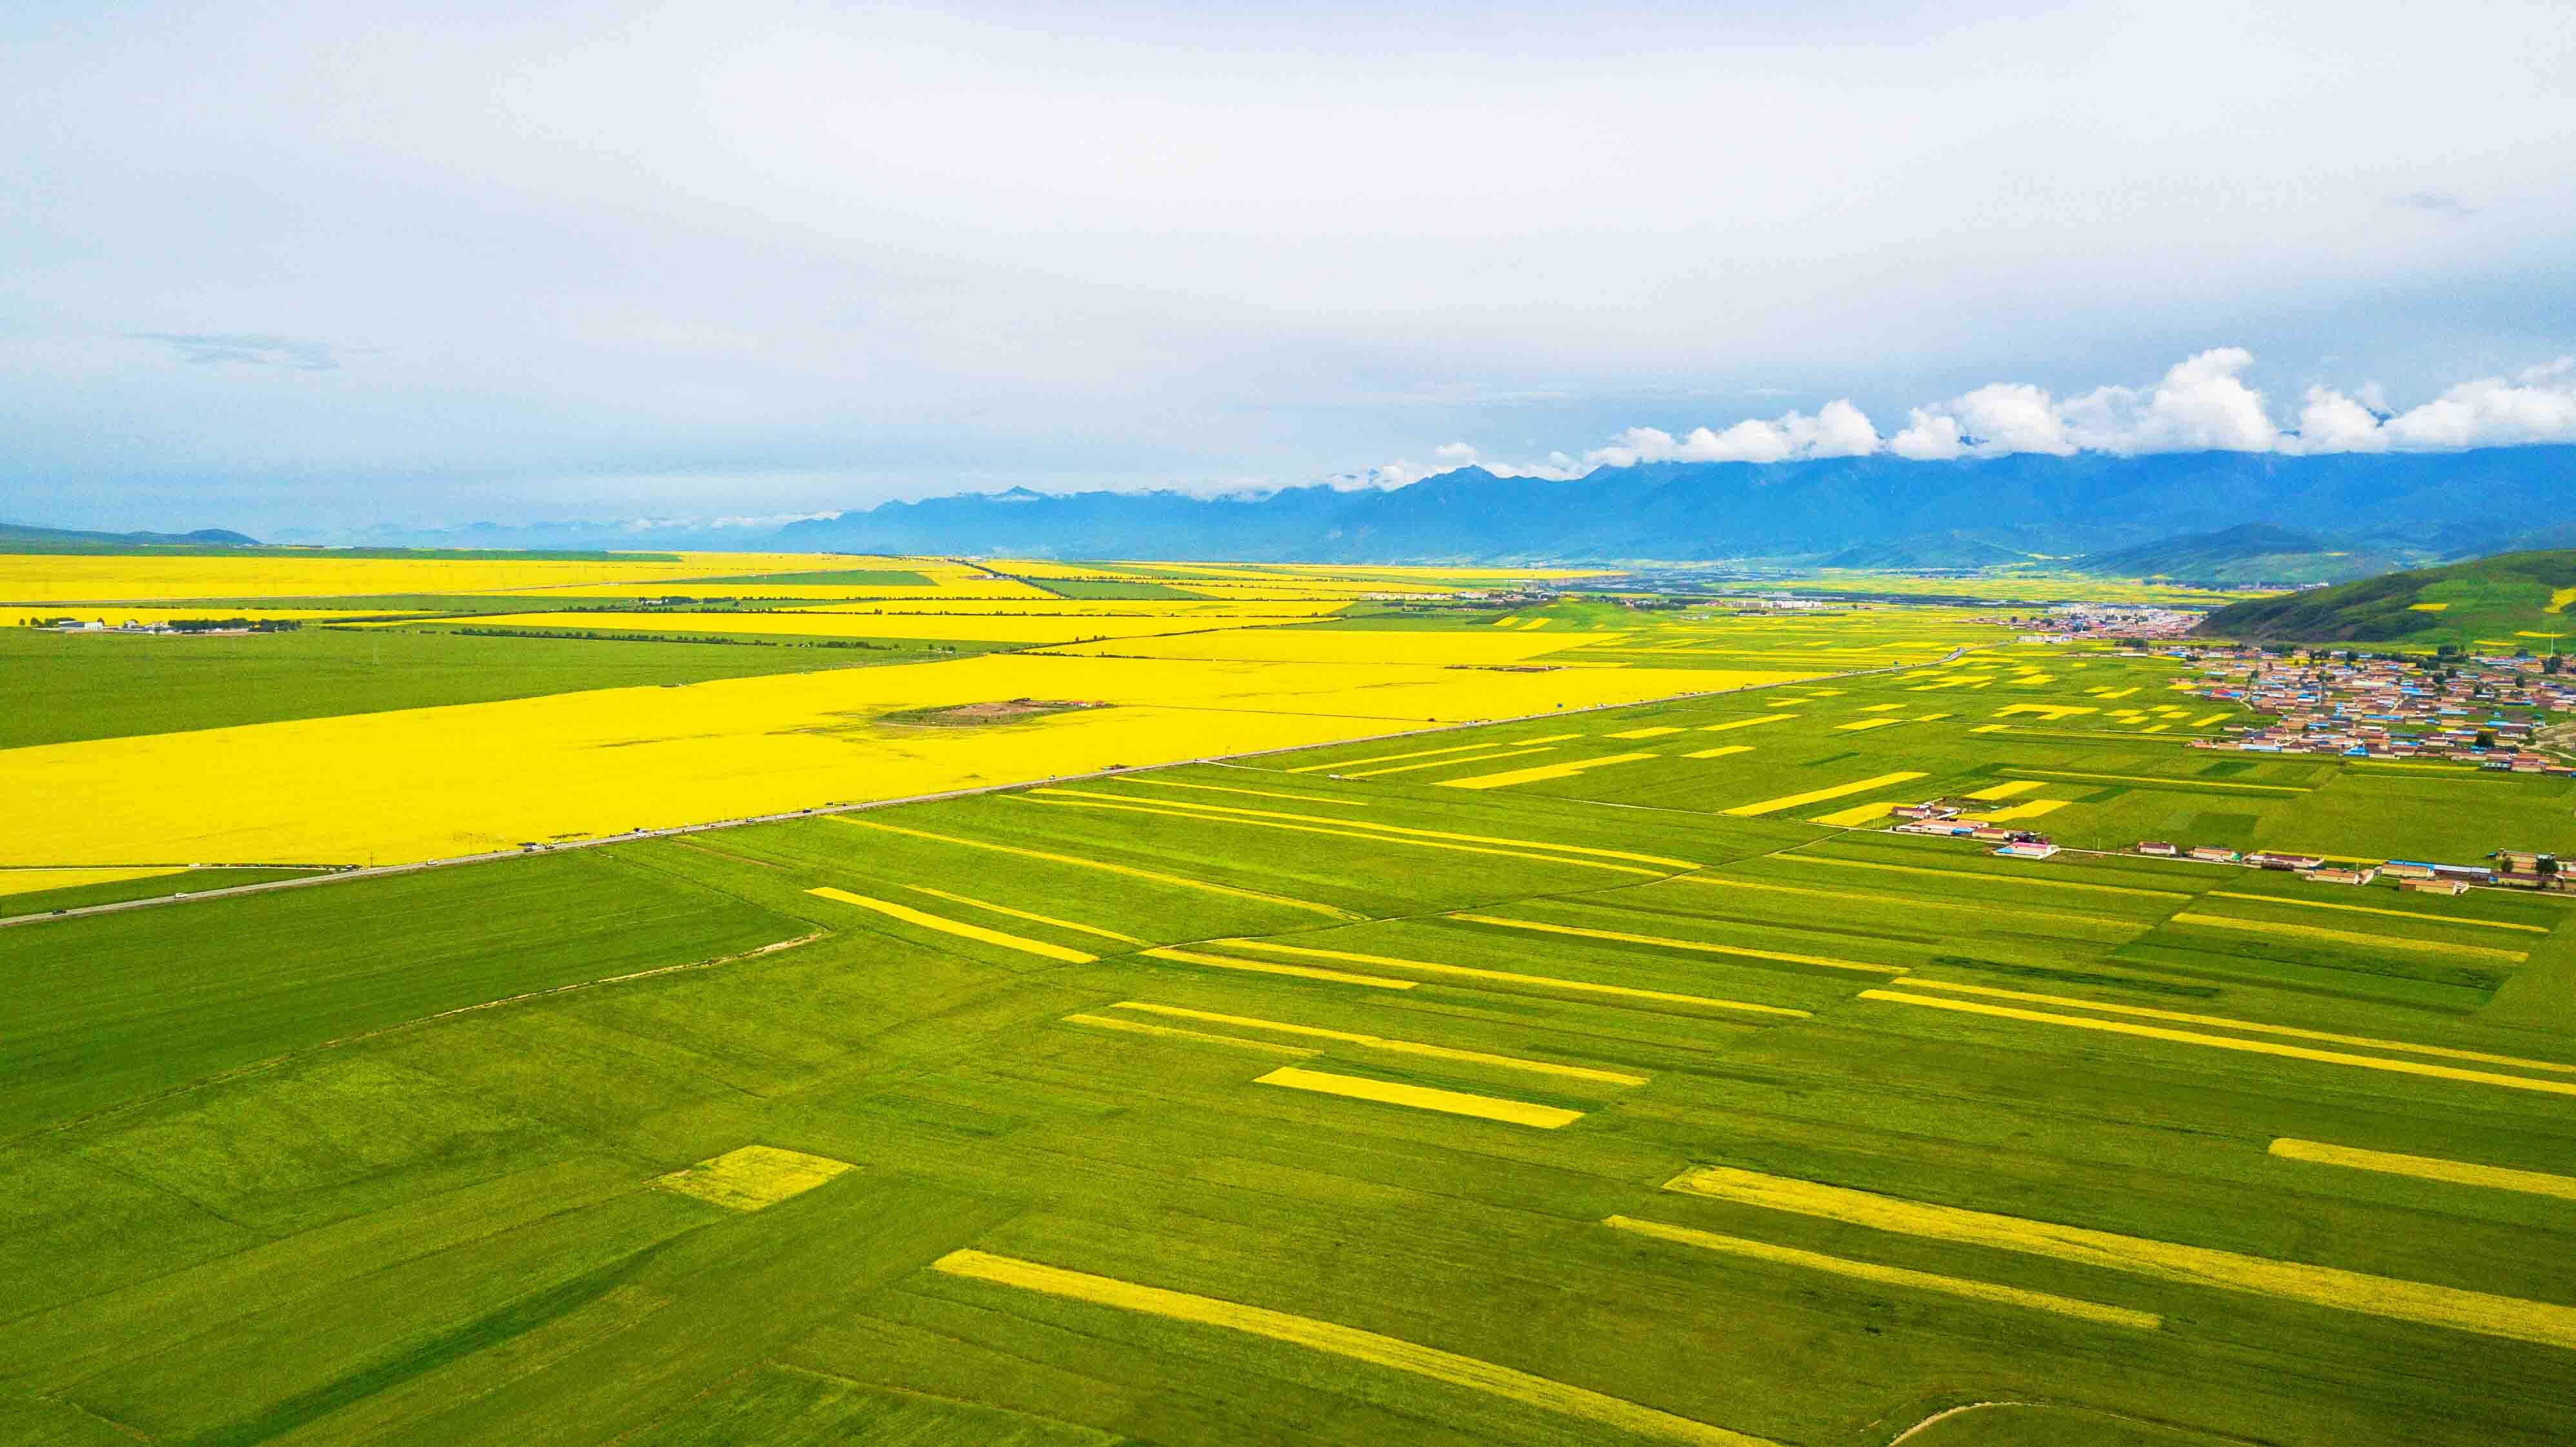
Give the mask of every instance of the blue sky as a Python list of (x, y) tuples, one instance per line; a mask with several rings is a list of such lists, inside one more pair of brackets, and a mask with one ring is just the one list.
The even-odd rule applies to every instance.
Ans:
[(351, 529), (377, 522), (786, 515), (975, 487), (1264, 487), (1341, 477), (1396, 481), (1468, 456), (1543, 472), (1623, 457), (1813, 448), (1828, 404), (1846, 400), (1878, 445), (1995, 446), (2281, 445), (2323, 388), (2351, 446), (2425, 446), (2544, 438), (2576, 381), (2550, 364), (2576, 349), (2576, 11), (2562, 3), (1708, 6), (1608, 9), (1282, 5), (1227, 19), (1182, 6), (491, 6), (10, 6), (0, 22), (0, 517), (72, 525)]

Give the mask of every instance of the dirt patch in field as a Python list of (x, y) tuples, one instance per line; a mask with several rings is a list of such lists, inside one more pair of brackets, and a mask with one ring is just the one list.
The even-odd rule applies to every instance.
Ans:
[(1012, 723), (1067, 712), (1112, 707), (1108, 702), (1041, 700), (1026, 697), (1009, 700), (907, 710), (878, 716), (877, 723), (919, 727), (968, 728)]

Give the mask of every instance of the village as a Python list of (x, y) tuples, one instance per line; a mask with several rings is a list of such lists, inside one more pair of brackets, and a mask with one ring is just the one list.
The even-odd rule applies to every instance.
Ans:
[(2202, 681), (2188, 691), (2198, 697), (2237, 704), (2275, 718), (2273, 723), (2230, 726), (2227, 738), (2194, 740), (2194, 748), (2282, 754), (2326, 754), (2389, 760), (2437, 760), (2496, 770), (2576, 776), (2576, 766), (2539, 749), (2546, 713), (2576, 711), (2576, 683), (2558, 671), (2558, 659), (2492, 655), (2467, 657), (2373, 658), (2350, 653), (2293, 657), (2239, 647), (2196, 652)]

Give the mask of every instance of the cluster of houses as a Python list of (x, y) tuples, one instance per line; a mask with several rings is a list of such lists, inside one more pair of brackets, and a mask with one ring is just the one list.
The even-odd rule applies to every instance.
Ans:
[(2017, 643), (2064, 644), (2087, 638), (2156, 641), (2184, 637), (2204, 619), (2204, 614), (2156, 607), (2076, 603), (2053, 606), (2036, 616), (2013, 616), (1983, 620), (2018, 629)]
[(2291, 660), (2248, 648), (2201, 655), (2202, 680), (2190, 692), (2276, 716), (2273, 723), (2231, 726), (2225, 738), (2194, 740), (2192, 747), (2230, 751), (2449, 761), (2502, 771), (2576, 776), (2576, 768), (2534, 748), (2543, 712), (2576, 710), (2576, 680), (2546, 670), (2540, 659), (2483, 656), (2451, 661), (2351, 658)]
[(1895, 826), (1895, 832), (1969, 839), (1998, 846), (1990, 852), (2006, 857), (2044, 859), (2059, 853), (2059, 846), (2046, 836), (2027, 830), (2013, 828), (1975, 816), (1979, 810), (1989, 807), (1988, 801), (1965, 798), (1940, 798), (1921, 803), (1896, 805), (1889, 813), (1905, 821)]
[(2563, 875), (2554, 855), (2532, 851), (2500, 850), (2490, 855), (2491, 864), (2453, 864), (2403, 860), (2330, 864), (2324, 857), (2275, 851), (2241, 852), (2217, 846), (2182, 846), (2160, 841), (2141, 841), (2133, 851), (2150, 857), (2175, 858), (2297, 873), (2301, 878), (2316, 882), (2358, 886), (2385, 877), (2409, 892), (2460, 894), (2473, 885), (2555, 890), (2576, 886), (2576, 874)]

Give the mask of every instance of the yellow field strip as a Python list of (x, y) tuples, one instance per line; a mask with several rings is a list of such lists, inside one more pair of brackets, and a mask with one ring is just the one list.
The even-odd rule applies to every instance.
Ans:
[(1141, 951), (1144, 956), (1190, 964), (1252, 972), (1313, 979), (1376, 988), (1402, 990), (1416, 988), (1417, 981), (1356, 974), (1319, 968), (1237, 959), (1166, 947), (1158, 947)]
[(2309, 908), (2369, 914), (2443, 925), (2454, 925), (2520, 931), (2544, 935), (2552, 932), (2553, 927), (2528, 924), (2332, 902), (2236, 891), (2211, 890), (2204, 897), (2225, 898)]
[(1921, 771), (1894, 771), (1847, 784), (1741, 805), (1722, 811), (1732, 817), (1754, 817), (1804, 805), (1844, 797), (1925, 777)]
[(1965, 797), (1982, 801), (1993, 801), (2007, 799), (2046, 787), (2044, 782), (2033, 780), (2019, 780), (1996, 785), (1967, 794)]
[(1794, 719), (1800, 716), (1793, 713), (1774, 713), (1702, 726), (1698, 731), (1709, 732), (1723, 732)]
[[(1813, 1014), (1807, 1010), (1671, 992), (1385, 956), (1284, 945), (1262, 940), (1235, 938), (1210, 942), (1228, 947), (1413, 970), (1451, 977), (1508, 983), (1582, 993), (1677, 1004), (1772, 1016), (1807, 1018)], [(1415, 982), (1403, 981), (1407, 988)]]
[(2032, 800), (2000, 810), (1987, 813), (1982, 816), (1990, 823), (2007, 823), (2029, 818), (2041, 817), (2068, 806), (2073, 801), (2061, 800)]
[(1660, 936), (1630, 933), (1479, 914), (1459, 913), (1447, 916), (1461, 921), (1525, 930), (1729, 956), (1787, 962), (1862, 973), (1895, 976), (1909, 974), (1909, 967), (1886, 965)]
[(1353, 767), (1450, 754), (1473, 752), (1503, 746), (1517, 746), (1558, 743), (1577, 738), (1580, 734), (1564, 734), (1538, 739), (1516, 740), (1493, 740), (1322, 764), (1294, 767), (1284, 772), (1301, 773), (1336, 771)]
[(1906, 1287), (1978, 1301), (2020, 1307), (2099, 1323), (2148, 1330), (2161, 1329), (2163, 1319), (2157, 1314), (2095, 1303), (2058, 1295), (1852, 1259), (1614, 1214), (1602, 1223), (1619, 1230), (1722, 1253), (1888, 1285)]
[(2173, 915), (2169, 923), (2236, 930), (2295, 939), (2311, 939), (2363, 948), (2498, 960), (2520, 964), (2529, 958), (2525, 951), (2390, 935), (2378, 935), (2320, 927), (2187, 912)]
[(1552, 751), (1552, 746), (1535, 746), (1491, 753), (1467, 755), (1338, 774), (1333, 777), (1351, 779), (1364, 779), (1437, 768), (1455, 767)]
[(2335, 1145), (2293, 1138), (2282, 1138), (2272, 1141), (2268, 1152), (2275, 1157), (2443, 1182), (2547, 1196), (2576, 1201), (2576, 1177)]
[[(1790, 894), (1868, 904), (1885, 905), (1892, 902), (1888, 896), (1782, 884), (1710, 873), (1699, 873), (1681, 877), (1674, 882)], [(2013, 917), (2018, 919), (2122, 929), (2138, 934), (2154, 927), (2156, 920), (2131, 920), (2014, 906)], [(1991, 920), (1994, 910), (1989, 904), (1911, 897), (1896, 901), (1908, 909), (1928, 907), (1967, 911)]]
[(1185, 789), (1357, 808), (1372, 807), (1368, 801), (1215, 785), (1163, 779), (1147, 775), (1123, 774), (1111, 776), (1115, 782), (1133, 785), (1151, 785), (1156, 787)]
[[(1545, 850), (1662, 866), (1672, 870), (1690, 871), (1706, 867), (1698, 862), (1627, 851), (1519, 838), (1452, 832), (1354, 819), (1329, 819), (1289, 812), (1216, 805), (1161, 801), (1169, 807), (1221, 814), (1327, 824), (1340, 828), (1420, 838)], [(1092, 798), (1109, 797), (1071, 789), (1050, 789), (1042, 792)]]
[(1218, 1034), (1077, 1012), (1063, 1017), (1064, 1022), (1114, 1031), (1212, 1044), (1278, 1057), (1297, 1059), (1312, 1059), (1320, 1053), (1316, 1050), (1272, 1042)]
[(1687, 752), (1682, 757), (1698, 760), (1713, 759), (1751, 751), (1752, 746), (1744, 745), (1722, 745)]
[(2576, 1308), (2333, 1268), (2278, 1260), (2000, 1214), (1927, 1203), (1731, 1168), (1709, 1167), (1688, 1172), (1667, 1183), (1667, 1189), (1928, 1239), (2011, 1251), (2164, 1281), (2240, 1292), (2495, 1337), (2576, 1349)]
[(1813, 817), (1807, 822), (1839, 828), (1852, 828), (1883, 821), (1895, 806), (1906, 800), (1884, 800), (1842, 810), (1826, 815)]
[(2010, 884), (2084, 890), (2145, 897), (2185, 900), (2195, 897), (2187, 893), (2013, 874), (1857, 860), (1818, 855), (1782, 853), (1770, 857), (1779, 861), (1908, 873)]
[(152, 867), (45, 867), (0, 869), (0, 897), (17, 894), (131, 881), (187, 872), (180, 866)]
[(1632, 752), (1584, 759), (1466, 778), (1437, 781), (1442, 787), (1482, 790), (1553, 779), (1573, 777), (1596, 768), (1659, 757), (1653, 752)]
[(1541, 1061), (1296, 1024), (1136, 1001), (1121, 1001), (1109, 1008), (1150, 1013), (1214, 1024), (1225, 1024), (1328, 1040), (1387, 1051), (1537, 1073), (1626, 1087), (1646, 1085), (1647, 1077), (1620, 1072)]
[(2188, 727), (2201, 728), (2221, 721), (2228, 717), (2228, 713), (2224, 711), (2190, 719)]
[(1386, 844), (1513, 858), (1660, 878), (1672, 871), (1513, 849), (1503, 849), (1436, 839), (1414, 838), (1372, 830), (1364, 832), (1359, 821), (1337, 821), (1300, 824), (1250, 816), (1258, 811), (1210, 809), (1160, 801), (1132, 802), (1065, 790), (1039, 789), (1017, 797), (1028, 803), (1142, 813), (1163, 817), (1282, 830)]
[(1256, 1078), (1255, 1083), (1543, 1129), (1557, 1129), (1582, 1118), (1585, 1112), (1464, 1092), (1410, 1085), (1284, 1066)]
[(2052, 780), (2121, 782), (2163, 787), (2208, 788), (2290, 794), (2314, 793), (2311, 787), (2276, 785), (2232, 781), (2049, 770), (2006, 765), (2007, 771)]
[(1923, 988), (2083, 1009), (2091, 1011), (2275, 1035), (2365, 1048), (2576, 1075), (2576, 1065), (2447, 1047), (2364, 1037), (2236, 1019), (1954, 982), (1915, 976), (1904, 981), (1907, 988)]
[(821, 1185), (858, 1168), (848, 1162), (770, 1146), (752, 1144), (655, 1179), (652, 1185), (739, 1212), (757, 1211)]
[(1033, 955), (1071, 963), (1089, 963), (1098, 960), (1096, 955), (1047, 942), (941, 917), (898, 904), (829, 887), (807, 889), (808, 894), (863, 908), (912, 925)]
[(843, 824), (960, 846), (1102, 871), (1129, 877), (1310, 912), (1345, 921), (1357, 921), (1365, 917), (1330, 905), (1110, 862), (916, 829), (848, 815), (825, 816)]
[(1610, 733), (1605, 737), (1623, 740), (1635, 740), (1653, 738), (1683, 732), (1683, 728), (1679, 726), (1646, 726)]
[(1902, 724), (1907, 720), (1888, 717), (1874, 717), (1842, 723), (1834, 726), (1837, 731), (1866, 731), (1886, 726)]
[(1649, 1438), (1701, 1447), (1777, 1447), (1767, 1441), (1513, 1369), (1367, 1331), (1286, 1313), (970, 1250), (960, 1250), (934, 1261), (931, 1268), (943, 1274), (1166, 1319), (1230, 1330), (1415, 1375)]
[(1862, 990), (1859, 998), (2131, 1036), (2263, 1055), (2358, 1067), (2396, 1073), (2576, 1096), (2576, 1082), (2544, 1080), (2414, 1061), (2362, 1055), (2087, 1017), (2064, 1015), (1975, 1001), (1908, 994), (1898, 990)]
[(1143, 944), (1141, 939), (1113, 930), (1056, 918), (926, 886), (904, 884), (904, 889), (1010, 917), (1129, 944)]

